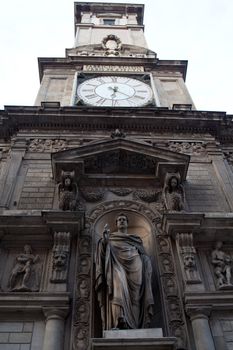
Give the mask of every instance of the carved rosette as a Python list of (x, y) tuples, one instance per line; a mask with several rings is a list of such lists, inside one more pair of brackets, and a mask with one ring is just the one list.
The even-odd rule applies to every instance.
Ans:
[(68, 269), (70, 250), (70, 232), (55, 232), (54, 235), (54, 242), (52, 260), (53, 261), (52, 266), (52, 275), (50, 281), (53, 283), (64, 283), (67, 281)]
[(91, 283), (91, 238), (86, 234), (80, 237), (79, 236), (78, 245), (77, 270), (76, 273), (76, 282), (75, 295), (73, 324), (73, 350), (84, 350), (88, 349), (89, 344), (90, 328), (90, 301), (91, 293), (90, 289)]
[(177, 284), (177, 279), (175, 271), (174, 263), (174, 259), (171, 248), (170, 238), (161, 232), (156, 238), (157, 242), (157, 246), (159, 261), (159, 267), (161, 279), (162, 287), (163, 294), (165, 303), (164, 304), (166, 309), (167, 321), (170, 335), (177, 337), (177, 347), (179, 348), (186, 349), (187, 347), (186, 327), (185, 318), (183, 311), (182, 304)]

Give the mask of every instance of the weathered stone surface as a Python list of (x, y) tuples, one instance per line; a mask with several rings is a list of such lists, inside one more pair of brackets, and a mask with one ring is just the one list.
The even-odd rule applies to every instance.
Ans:
[(105, 331), (103, 332), (103, 336), (104, 338), (113, 339), (127, 339), (131, 338), (138, 339), (144, 339), (151, 338), (149, 339), (158, 338), (162, 338), (163, 336), (163, 332), (161, 328), (150, 328), (146, 329), (139, 329), (135, 330), (131, 329), (127, 330), (113, 330)]

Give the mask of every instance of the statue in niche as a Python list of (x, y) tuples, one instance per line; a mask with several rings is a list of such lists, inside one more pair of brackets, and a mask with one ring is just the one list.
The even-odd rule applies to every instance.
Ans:
[(211, 261), (214, 267), (214, 271), (217, 281), (218, 288), (220, 289), (229, 288), (227, 287), (233, 288), (231, 281), (232, 260), (229, 255), (225, 253), (222, 249), (223, 243), (219, 241), (215, 243), (215, 248), (212, 252), (211, 257)]
[(127, 234), (128, 222), (128, 218), (123, 212), (116, 218), (117, 231), (111, 233), (106, 223), (103, 233), (103, 236), (98, 242), (96, 253), (96, 283), (95, 287), (101, 311), (102, 325), (103, 329), (135, 329), (148, 327), (153, 313), (153, 304), (154, 304), (151, 285), (151, 280), (152, 268), (150, 259), (145, 253), (141, 238), (136, 235)]
[(165, 179), (165, 181), (163, 191), (163, 197), (164, 203), (166, 210), (171, 211), (182, 211), (184, 207), (185, 196), (184, 189), (181, 183), (180, 173), (167, 173)]
[(9, 286), (11, 291), (38, 291), (38, 271), (36, 271), (36, 265), (40, 259), (38, 255), (32, 255), (32, 249), (30, 245), (26, 244), (24, 247), (24, 253), (20, 254), (16, 257), (16, 263), (11, 272), (9, 280)]
[(59, 206), (59, 210), (60, 209), (64, 211), (70, 210), (71, 211), (75, 211), (77, 206), (78, 189), (77, 184), (74, 180), (74, 171), (70, 172), (68, 172), (62, 171), (61, 176), (62, 180), (61, 181), (58, 185)]

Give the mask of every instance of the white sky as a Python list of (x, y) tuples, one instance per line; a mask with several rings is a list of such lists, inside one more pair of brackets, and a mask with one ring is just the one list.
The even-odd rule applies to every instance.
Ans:
[[(149, 48), (157, 53), (159, 59), (180, 59), (189, 61), (186, 82), (197, 109), (202, 110), (225, 111), (229, 114), (233, 114), (233, 0), (160, 0), (128, 1), (112, 1), (112, 2), (139, 3), (145, 3), (145, 15), (144, 19), (145, 33)], [(65, 48), (73, 47), (74, 37), (74, 0), (12, 0), (3, 2), (0, 9), (0, 109), (5, 105), (33, 105), (39, 86), (39, 79), (37, 57), (65, 57)]]

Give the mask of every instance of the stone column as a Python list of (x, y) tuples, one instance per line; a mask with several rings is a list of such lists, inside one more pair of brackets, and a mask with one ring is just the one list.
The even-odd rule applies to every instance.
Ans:
[(63, 350), (64, 346), (64, 324), (68, 311), (67, 309), (44, 308), (43, 311), (46, 317), (46, 322), (45, 333), (44, 337), (43, 350)]
[(215, 347), (209, 324), (209, 317), (211, 309), (209, 308), (201, 308), (199, 309), (191, 309), (187, 310), (187, 312), (191, 320), (194, 337), (196, 348), (196, 349), (201, 350), (216, 350)]

